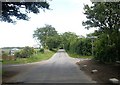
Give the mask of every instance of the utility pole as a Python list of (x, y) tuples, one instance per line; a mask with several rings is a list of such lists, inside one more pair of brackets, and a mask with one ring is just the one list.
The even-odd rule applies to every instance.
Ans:
[(98, 37), (96, 36), (90, 36), (92, 37), (88, 37), (86, 38), (90, 38), (92, 43), (92, 56), (94, 56), (93, 47), (94, 49), (93, 45), (94, 39)]

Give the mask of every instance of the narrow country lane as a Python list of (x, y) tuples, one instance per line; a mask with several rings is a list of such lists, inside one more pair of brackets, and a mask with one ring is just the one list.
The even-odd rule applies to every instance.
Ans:
[[(8, 68), (10, 69), (8, 70), (19, 70), (20, 68), (21, 72), (19, 74), (13, 77), (6, 81), (6, 82), (10, 83), (9, 82), (13, 83), (17, 82), (28, 83), (95, 83), (95, 81), (92, 81), (91, 78), (84, 74), (75, 63), (75, 62), (79, 60), (78, 59), (72, 58), (69, 57), (67, 53), (63, 50), (62, 49), (60, 50), (56, 53), (53, 56), (53, 57), (48, 60), (32, 64), (22, 65), (11, 66), (5, 67), (3, 65), (3, 69)], [(25, 71), (23, 68), (23, 67), (27, 69)], [(29, 69), (26, 68), (29, 67)]]

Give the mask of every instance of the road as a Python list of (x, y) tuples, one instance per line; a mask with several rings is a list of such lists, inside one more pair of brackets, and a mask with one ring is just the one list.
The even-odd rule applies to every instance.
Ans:
[(15, 82), (28, 83), (95, 83), (95, 81), (92, 81), (91, 78), (86, 75), (85, 74), (85, 73), (81, 71), (77, 65), (75, 63), (79, 60), (74, 58), (69, 57), (67, 53), (63, 50), (59, 50), (58, 52), (53, 55), (53, 57), (52, 57), (48, 60), (43, 61), (31, 64), (12, 65), (7, 66), (3, 66), (3, 70), (18, 71), (20, 71), (17, 75), (13, 77), (6, 81), (7, 82), (11, 82), (11, 83)]

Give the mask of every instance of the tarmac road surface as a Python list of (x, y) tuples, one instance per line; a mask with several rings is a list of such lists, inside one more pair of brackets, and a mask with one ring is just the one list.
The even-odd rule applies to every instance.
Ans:
[(79, 59), (69, 57), (67, 53), (63, 50), (65, 49), (59, 49), (61, 50), (57, 50), (59, 51), (52, 56), (54, 57), (52, 57), (48, 60), (43, 61), (31, 64), (12, 65), (7, 66), (3, 66), (3, 70), (18, 71), (20, 71), (19, 74), (18, 74), (15, 76), (6, 81), (6, 82), (11, 83), (21, 82), (22, 83), (95, 83), (95, 81), (92, 81), (90, 77), (87, 76), (84, 72), (80, 70), (78, 66), (75, 64), (78, 60)]

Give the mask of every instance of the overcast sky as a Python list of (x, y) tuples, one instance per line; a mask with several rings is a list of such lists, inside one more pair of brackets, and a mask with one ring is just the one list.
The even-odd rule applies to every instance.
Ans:
[(83, 10), (84, 4), (88, 4), (91, 5), (91, 1), (89, 0), (53, 0), (51, 1), (50, 2), (50, 8), (54, 10), (47, 10), (44, 12), (43, 13), (42, 9), (40, 13), (36, 15), (36, 14), (31, 13), (28, 15), (32, 18), (28, 21), (22, 21), (24, 20), (17, 21), (17, 24), (13, 24), (2, 22), (0, 22), (0, 47), (5, 47), (20, 46), (35, 46), (37, 44), (35, 40), (32, 35), (33, 35), (34, 31), (36, 28), (45, 26), (45, 24), (47, 24), (51, 25), (56, 28), (56, 30), (60, 33), (66, 32), (71, 31), (69, 32), (74, 32), (78, 35), (82, 35), (85, 36), (85, 35), (94, 31), (94, 29), (90, 29), (90, 30), (85, 29), (82, 25), (82, 21), (87, 19), (83, 13), (84, 12)]

